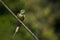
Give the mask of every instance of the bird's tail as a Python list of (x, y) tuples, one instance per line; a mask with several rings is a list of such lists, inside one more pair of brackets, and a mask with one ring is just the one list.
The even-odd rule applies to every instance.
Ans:
[(15, 32), (16, 33), (14, 33), (12, 38), (14, 39), (15, 36), (19, 29), (19, 26), (17, 26)]

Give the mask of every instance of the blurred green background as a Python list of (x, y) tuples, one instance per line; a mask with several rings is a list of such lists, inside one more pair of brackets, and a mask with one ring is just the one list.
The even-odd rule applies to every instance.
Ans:
[[(19, 12), (20, 12), (21, 9), (25, 9), (26, 11), (25, 16), (26, 14), (24, 22), (27, 27), (40, 39), (38, 40), (60, 40), (60, 0), (3, 0), (12, 11), (16, 14)], [(12, 39), (12, 37), (16, 28), (16, 25), (17, 21), (10, 13), (0, 2), (0, 40), (34, 40), (34, 39), (29, 32), (27, 32), (25, 28), (22, 26), (21, 26), (19, 31), (16, 35), (14, 39)]]

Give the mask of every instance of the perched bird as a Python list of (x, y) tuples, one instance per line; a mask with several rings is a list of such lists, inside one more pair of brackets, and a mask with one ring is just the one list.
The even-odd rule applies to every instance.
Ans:
[[(19, 12), (21, 13), (17, 13), (17, 17), (22, 21), (24, 20), (25, 14), (24, 16), (25, 10), (23, 9)], [(19, 30), (20, 27), (18, 26), (21, 26), (21, 23), (18, 22), (16, 25), (17, 25), (15, 32), (13, 36), (13, 38), (14, 38), (16, 34)]]
[(25, 10), (21, 10), (20, 13), (17, 13), (17, 17), (22, 21), (24, 20), (25, 14), (24, 16)]

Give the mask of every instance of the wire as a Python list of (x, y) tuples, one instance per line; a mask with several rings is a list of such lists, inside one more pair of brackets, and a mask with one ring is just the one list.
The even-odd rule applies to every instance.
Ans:
[(6, 4), (1, 0), (0, 1), (10, 13), (19, 21), (28, 32), (33, 36), (35, 40), (39, 40), (37, 37), (26, 25), (16, 16)]

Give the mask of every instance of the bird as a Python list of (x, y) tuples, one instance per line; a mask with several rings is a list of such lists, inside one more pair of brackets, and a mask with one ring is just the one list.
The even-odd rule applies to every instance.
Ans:
[[(25, 10), (23, 8), (18, 14), (17, 12), (17, 17), (22, 21), (24, 21), (25, 15), (24, 16)], [(17, 32), (18, 32), (21, 25), (22, 24), (18, 22), (16, 25), (17, 25), (16, 30), (15, 28), (15, 33), (13, 34), (13, 38), (14, 38)]]
[(25, 14), (24, 16), (25, 10), (21, 10), (20, 13), (17, 13), (17, 17), (22, 21), (24, 20)]

